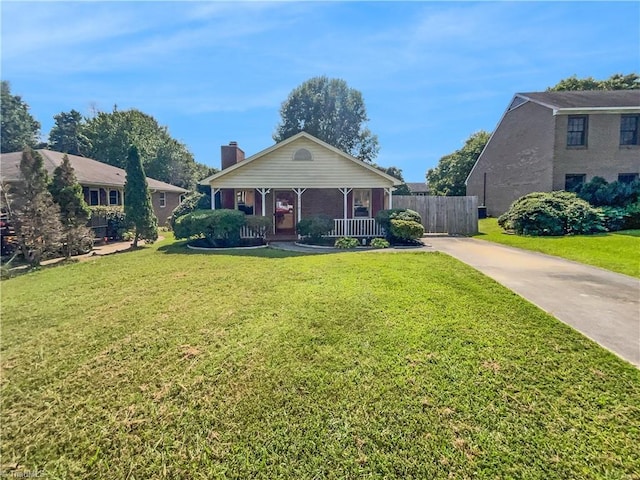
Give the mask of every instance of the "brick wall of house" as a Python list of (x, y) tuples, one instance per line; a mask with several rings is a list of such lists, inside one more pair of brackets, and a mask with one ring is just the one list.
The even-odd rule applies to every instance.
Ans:
[(160, 207), (160, 202), (161, 192), (155, 192), (151, 194), (153, 212), (157, 216), (159, 226), (165, 226), (174, 209), (180, 204), (180, 195), (182, 194), (171, 192), (165, 192), (165, 207)]
[[(549, 108), (529, 102), (506, 113), (477, 162), (467, 181), (466, 195), (478, 196), (479, 205), (485, 204), (489, 215), (498, 216), (507, 210), (513, 201), (528, 193), (536, 191), (550, 191), (552, 187), (553, 166), (554, 122), (553, 111)], [(486, 192), (484, 188), (484, 176), (486, 172)]]
[(568, 115), (556, 115), (556, 125), (553, 178), (553, 190), (561, 190), (565, 188), (565, 175), (570, 174), (586, 174), (586, 181), (590, 181), (594, 176), (601, 176), (610, 182), (617, 180), (619, 174), (640, 173), (640, 146), (620, 146), (620, 130), (621, 114), (589, 114), (588, 118), (587, 137), (587, 145), (583, 147), (567, 147), (567, 137)]

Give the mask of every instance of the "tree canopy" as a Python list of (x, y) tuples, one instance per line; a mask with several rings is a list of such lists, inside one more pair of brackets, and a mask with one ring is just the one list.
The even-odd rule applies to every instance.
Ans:
[(49, 137), (48, 145), (50, 149), (64, 153), (83, 156), (87, 155), (90, 149), (90, 143), (83, 131), (83, 119), (81, 113), (73, 109), (69, 112), (62, 112), (54, 116), (55, 123), (50, 132)]
[(592, 77), (578, 78), (576, 75), (563, 79), (554, 86), (547, 88), (547, 91), (572, 91), (595, 90), (613, 90), (636, 89), (640, 89), (640, 76), (634, 72), (626, 75), (617, 73), (604, 80), (597, 80)]
[(430, 195), (438, 195), (451, 196), (466, 195), (466, 190), (465, 181), (479, 156), (490, 138), (490, 133), (482, 130), (471, 135), (465, 142), (464, 146), (452, 153), (442, 157), (436, 167), (428, 170), (426, 177)]
[(350, 88), (343, 79), (331, 79), (325, 76), (310, 78), (293, 90), (282, 104), (280, 111), (281, 119), (273, 136), (274, 141), (279, 142), (304, 131), (345, 152), (364, 161), (373, 162), (379, 150), (378, 140), (365, 125), (368, 120), (364, 101), (360, 91)]
[(1, 81), (0, 107), (1, 115), (0, 138), (0, 152), (2, 153), (22, 151), (26, 147), (36, 147), (39, 140), (40, 128), (40, 124), (29, 112), (29, 108), (28, 104), (24, 102), (20, 96), (11, 94), (9, 81)]

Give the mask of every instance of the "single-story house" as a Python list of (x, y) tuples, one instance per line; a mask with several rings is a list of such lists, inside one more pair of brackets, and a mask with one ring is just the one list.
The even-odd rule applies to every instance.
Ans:
[(619, 90), (615, 91), (572, 91), (519, 93), (515, 94), (466, 180), (467, 195), (477, 195), (489, 215), (497, 216), (508, 210), (513, 201), (526, 194), (538, 191), (570, 190), (598, 175), (608, 181), (631, 182), (639, 178), (640, 170), (640, 90)]
[(428, 196), (429, 192), (427, 184), (424, 182), (405, 182), (410, 192), (410, 195), (415, 196)]
[[(124, 206), (124, 186), (126, 178), (125, 170), (91, 159), (79, 156), (67, 154), (78, 181), (83, 189), (85, 200), (89, 206)], [(147, 177), (148, 186), (151, 193), (153, 209), (160, 225), (165, 225), (173, 210), (181, 202), (181, 197), (189, 191), (179, 187)], [(20, 163), (22, 156), (22, 152), (0, 153), (0, 180), (9, 185), (20, 181)], [(60, 165), (65, 154), (45, 149), (37, 150), (43, 158), (45, 168), (51, 177), (56, 167)]]
[(200, 185), (210, 185), (212, 193), (212, 209), (218, 208), (239, 209), (248, 214), (273, 218), (272, 238), (293, 237), (296, 232), (296, 225), (301, 219), (311, 215), (324, 214), (334, 218), (334, 229), (329, 236), (343, 236), (366, 237), (382, 235), (380, 228), (374, 221), (378, 211), (393, 207), (392, 192), (401, 181), (305, 132), (301, 132), (248, 158), (235, 142), (221, 147), (221, 171), (201, 181)]

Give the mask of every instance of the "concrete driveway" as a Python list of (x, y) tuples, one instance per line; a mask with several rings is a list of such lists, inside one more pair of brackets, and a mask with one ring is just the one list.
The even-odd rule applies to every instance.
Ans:
[(422, 241), (432, 248), (450, 255), (482, 272), (631, 363), (640, 367), (640, 280), (624, 275), (550, 256), (470, 238), (458, 237), (426, 237)]

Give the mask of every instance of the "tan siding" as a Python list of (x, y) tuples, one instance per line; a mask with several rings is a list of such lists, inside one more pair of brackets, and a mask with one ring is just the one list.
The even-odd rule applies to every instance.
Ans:
[[(212, 182), (212, 186), (216, 188), (224, 187), (231, 188), (256, 188), (260, 187), (279, 188), (289, 188), (293, 187), (312, 188), (350, 187), (357, 188), (386, 187), (393, 186), (390, 181), (326, 148), (304, 138), (300, 138), (292, 143), (277, 149), (247, 164), (245, 168), (241, 167)], [(313, 161), (293, 161), (293, 154), (300, 148), (306, 148), (313, 154)]]

